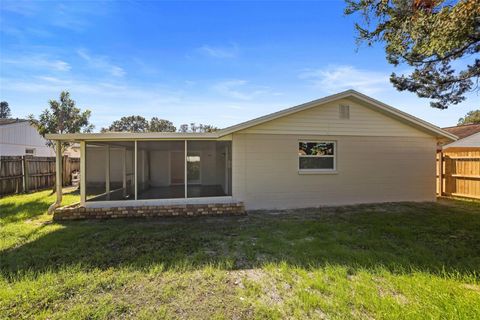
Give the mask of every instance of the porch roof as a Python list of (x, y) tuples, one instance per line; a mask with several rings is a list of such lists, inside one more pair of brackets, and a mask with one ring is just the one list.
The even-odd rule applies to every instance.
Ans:
[(89, 140), (146, 140), (153, 139), (157, 140), (166, 139), (172, 140), (177, 139), (183, 140), (188, 139), (218, 139), (239, 131), (282, 117), (302, 111), (344, 98), (352, 98), (358, 101), (365, 103), (374, 109), (401, 122), (403, 122), (426, 132), (433, 136), (451, 141), (458, 140), (457, 136), (421, 119), (415, 117), (372, 98), (353, 90), (349, 90), (342, 92), (273, 113), (210, 133), (180, 133), (176, 132), (170, 133), (161, 132), (149, 133), (131, 133), (121, 132), (101, 133), (57, 134), (47, 134), (46, 138), (52, 140), (64, 140), (68, 141)]
[(94, 141), (131, 140), (178, 140), (193, 139), (191, 140), (200, 139), (207, 140), (211, 139), (214, 140), (223, 137), (218, 132), (208, 133), (191, 133), (169, 132), (148, 132), (142, 133), (120, 132), (108, 132), (104, 133), (84, 133), (62, 134), (47, 134), (46, 138), (50, 140), (75, 141), (79, 141), (83, 140)]

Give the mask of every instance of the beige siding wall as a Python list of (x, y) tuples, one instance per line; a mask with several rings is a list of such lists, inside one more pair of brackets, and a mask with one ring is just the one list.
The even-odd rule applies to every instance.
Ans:
[[(329, 205), (399, 201), (433, 201), (435, 197), (435, 164), (436, 138), (427, 136), (389, 136), (381, 137), (371, 136), (309, 135), (287, 134), (240, 134), (233, 135), (233, 195), (238, 200), (244, 201), (248, 210), (257, 209), (296, 208)], [(298, 174), (298, 140), (337, 140), (337, 174)]]
[[(413, 137), (426, 137), (430, 135), (398, 120), (392, 118), (372, 108), (351, 99), (343, 99), (341, 100), (329, 103), (264, 123), (242, 131), (248, 133), (285, 134), (285, 133), (296, 134), (348, 135), (363, 136), (390, 136)], [(350, 105), (350, 119), (340, 119), (339, 114), (339, 105)]]

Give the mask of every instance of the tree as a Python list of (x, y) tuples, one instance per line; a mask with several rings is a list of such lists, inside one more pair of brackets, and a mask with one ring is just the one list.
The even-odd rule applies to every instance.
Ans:
[(175, 132), (176, 128), (171, 121), (166, 120), (153, 117), (149, 123), (144, 117), (131, 115), (133, 116), (129, 116), (123, 117), (119, 120), (114, 121), (108, 128), (102, 128), (102, 132), (162, 132)]
[[(94, 126), (88, 122), (91, 114), (90, 110), (81, 111), (78, 107), (77, 109), (75, 101), (70, 98), (70, 92), (62, 90), (59, 101), (55, 100), (49, 100), (49, 107), (44, 110), (37, 119), (32, 115), (29, 116), (30, 121), (38, 130), (42, 136), (55, 133), (60, 134), (68, 133), (89, 132), (93, 130)], [(69, 143), (62, 143), (62, 151), (71, 144)], [(56, 147), (51, 141), (47, 141), (47, 146)]]
[(4, 101), (3, 101), (1, 102), (0, 103), (0, 118), (3, 119), (9, 118), (11, 117), (11, 113), (8, 102)]
[(184, 133), (189, 132), (189, 128), (188, 124), (184, 124), (180, 125), (180, 126), (178, 131)]
[(220, 129), (212, 125), (198, 124), (194, 123), (190, 123), (190, 127), (188, 124), (182, 124), (179, 128), (179, 132), (185, 133), (189, 132), (194, 133), (205, 133), (214, 132), (219, 130)]
[[(444, 109), (463, 101), (467, 92), (479, 90), (478, 81), (480, 77), (480, 60), (477, 55), (480, 51), (480, 1), (474, 0), (346, 0), (347, 6), (344, 12), (348, 15), (359, 13), (363, 19), (363, 25), (356, 23), (355, 27), (358, 33), (357, 42), (366, 42), (369, 47), (376, 42), (385, 43), (385, 48), (387, 61), (395, 66), (404, 63), (414, 68), (412, 73), (405, 75), (391, 74), (390, 81), (400, 91), (408, 91), (416, 93), (419, 97), (432, 99), (431, 106), (440, 109)], [(465, 66), (457, 71), (452, 67), (454, 63)]]
[(132, 115), (132, 116), (121, 117), (120, 120), (115, 121), (107, 128), (102, 128), (101, 132), (106, 132), (110, 131), (115, 132), (148, 132), (149, 125), (147, 120), (141, 116), (136, 116)]
[(480, 109), (476, 110), (474, 110), (467, 113), (464, 117), (459, 119), (458, 124), (458, 125), (475, 124), (480, 124)]
[(157, 118), (158, 117), (154, 117), (150, 120), (149, 127), (149, 131), (152, 132), (175, 132), (176, 128), (171, 121), (166, 120)]

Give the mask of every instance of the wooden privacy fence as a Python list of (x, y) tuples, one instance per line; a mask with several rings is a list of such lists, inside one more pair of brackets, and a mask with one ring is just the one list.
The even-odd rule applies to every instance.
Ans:
[[(55, 183), (55, 157), (10, 156), (0, 156), (0, 196), (11, 194), (33, 191), (53, 187)], [(63, 157), (63, 185), (71, 185), (71, 173), (80, 169), (80, 160), (76, 158)]]
[(450, 148), (441, 152), (437, 153), (437, 195), (466, 197), (476, 199), (480, 199), (480, 148)]

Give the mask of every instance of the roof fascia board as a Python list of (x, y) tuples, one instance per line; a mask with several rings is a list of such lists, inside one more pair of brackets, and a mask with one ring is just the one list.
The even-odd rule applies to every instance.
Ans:
[(441, 128), (421, 119), (393, 107), (382, 102), (365, 95), (358, 92), (354, 91), (351, 96), (373, 105), (384, 111), (388, 114), (396, 116), (407, 121), (408, 123), (413, 124), (430, 132), (432, 132), (440, 136), (448, 138), (453, 140), (457, 140), (459, 138), (457, 136), (450, 133), (441, 129)]
[(433, 133), (437, 136), (441, 136), (453, 140), (457, 140), (458, 137), (445, 131), (438, 127), (425, 121), (408, 114), (384, 103), (353, 90), (350, 90), (329, 96), (290, 108), (286, 109), (236, 125), (218, 131), (218, 135), (230, 134), (234, 132), (242, 130), (295, 113), (306, 110), (324, 104), (341, 99), (353, 97), (358, 99), (368, 104), (373, 105), (390, 116), (395, 116), (404, 120), (408, 123), (420, 128), (430, 133)]
[(215, 140), (219, 137), (216, 133), (192, 134), (175, 134), (153, 133), (83, 133), (75, 133), (71, 134), (47, 134), (45, 137), (50, 140), (77, 141), (85, 140), (86, 141), (116, 141), (149, 140), (184, 140), (196, 139), (209, 140), (207, 139)]
[(290, 115), (297, 112), (303, 111), (316, 106), (347, 97), (350, 93), (347, 91), (336, 94), (332, 95), (319, 99), (302, 104), (289, 108), (285, 109), (263, 116), (254, 119), (235, 125), (228, 127), (217, 132), (221, 136), (233, 133), (242, 130), (273, 120), (286, 116)]
[(353, 90), (349, 90), (339, 93), (276, 112), (232, 126), (226, 128), (213, 133), (123, 133), (65, 134), (50, 134), (46, 135), (46, 139), (53, 140), (80, 141), (81, 140), (109, 141), (116, 140), (161, 140), (210, 139), (215, 140), (239, 131), (270, 121), (334, 101), (345, 98), (355, 98), (379, 109), (389, 116), (403, 120), (407, 123), (435, 135), (455, 141), (458, 137), (434, 125), (395, 108), (377, 100)]

